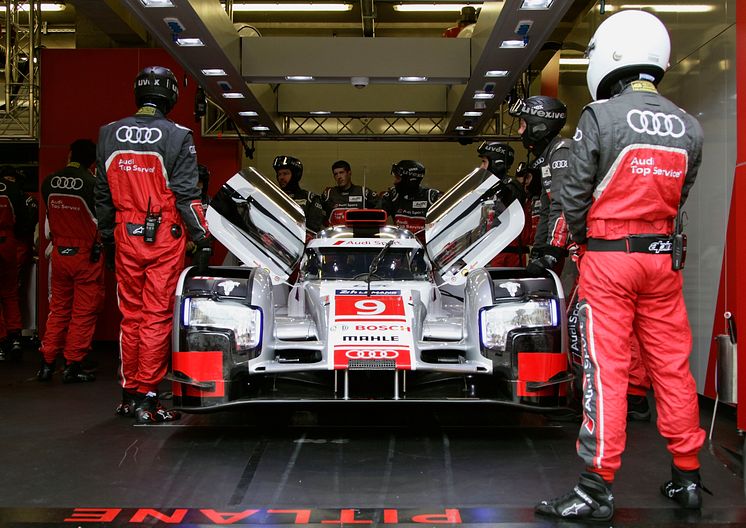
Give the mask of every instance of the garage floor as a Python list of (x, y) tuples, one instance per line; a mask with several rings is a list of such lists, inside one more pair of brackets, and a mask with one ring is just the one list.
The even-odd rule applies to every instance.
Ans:
[[(398, 404), (334, 404), (318, 408), (287, 408), (276, 405), (208, 415), (190, 415), (175, 423), (141, 427), (112, 413), (120, 393), (116, 383), (113, 345), (99, 345), (94, 357), (99, 363), (96, 383), (63, 386), (59, 372), (51, 384), (40, 384), (34, 378), (38, 357), (28, 350), (20, 363), (0, 363), (0, 526), (182, 525), (353, 525), (432, 526), (446, 524), (504, 527), (550, 526), (554, 524), (533, 516), (532, 506), (537, 500), (562, 494), (575, 484), (581, 465), (574, 451), (577, 423), (552, 422), (544, 417), (482, 405), (431, 405), (415, 407)], [(712, 491), (701, 514), (684, 514), (660, 495), (657, 488), (669, 475), (669, 457), (653, 423), (631, 423), (628, 429), (629, 445), (615, 488), (617, 512), (613, 526), (746, 526), (746, 506), (740, 461), (741, 439), (736, 435), (733, 410), (719, 411), (713, 445), (702, 453), (704, 483)], [(711, 404), (703, 402), (702, 425), (709, 430)]]

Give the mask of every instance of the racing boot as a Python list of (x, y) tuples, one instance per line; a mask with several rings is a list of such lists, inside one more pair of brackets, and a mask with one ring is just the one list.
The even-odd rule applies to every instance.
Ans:
[(14, 361), (20, 361), (22, 357), (22, 353), (23, 351), (20, 333), (15, 333), (8, 336), (9, 340), (10, 359)]
[(148, 392), (136, 409), (136, 422), (142, 424), (151, 424), (178, 420), (182, 415), (178, 412), (164, 408), (161, 404), (156, 393), (152, 392)]
[(114, 412), (119, 416), (126, 417), (135, 417), (136, 409), (142, 401), (143, 397), (138, 393), (129, 391), (125, 389), (122, 389), (122, 400)]
[(662, 485), (660, 489), (662, 494), (678, 503), (683, 509), (700, 509), (702, 504), (702, 491), (712, 494), (709, 490), (702, 485), (700, 477), (699, 470), (687, 471), (678, 468), (672, 464), (672, 479)]
[(51, 381), (55, 370), (55, 362), (48, 363), (42, 359), (41, 367), (37, 373), (37, 381), (46, 382)]
[(610, 484), (606, 483), (600, 475), (590, 472), (584, 472), (580, 474), (579, 482), (572, 491), (560, 497), (554, 499), (541, 501), (535, 508), (535, 512), (538, 514), (561, 519), (604, 522), (610, 520), (614, 513), (613, 497)]
[(650, 421), (651, 417), (651, 412), (647, 396), (627, 394), (627, 421)]
[(63, 383), (74, 383), (91, 382), (95, 381), (95, 374), (83, 370), (80, 362), (71, 362), (66, 364), (62, 378)]

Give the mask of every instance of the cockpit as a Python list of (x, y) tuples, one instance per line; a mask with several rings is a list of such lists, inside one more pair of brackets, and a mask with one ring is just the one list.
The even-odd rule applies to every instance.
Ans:
[(309, 247), (306, 250), (301, 271), (305, 280), (331, 279), (352, 280), (365, 280), (371, 272), (371, 280), (391, 280), (396, 281), (419, 280), (427, 280), (430, 269), (425, 256), (425, 250), (420, 246), (414, 247), (388, 246), (376, 245), (365, 247), (326, 246)]

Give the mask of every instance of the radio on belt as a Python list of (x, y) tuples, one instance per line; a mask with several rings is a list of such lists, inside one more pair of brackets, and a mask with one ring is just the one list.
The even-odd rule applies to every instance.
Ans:
[(161, 217), (160, 212), (156, 213), (151, 211), (150, 204), (150, 198), (149, 198), (147, 211), (145, 219), (143, 239), (145, 243), (151, 244), (155, 242), (157, 229), (159, 226)]

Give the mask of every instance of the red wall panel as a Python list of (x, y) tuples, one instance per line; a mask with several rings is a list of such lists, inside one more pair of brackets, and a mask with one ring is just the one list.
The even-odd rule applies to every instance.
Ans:
[[(161, 65), (171, 68), (179, 79), (185, 79), (184, 70), (162, 49), (85, 49), (75, 50), (53, 49), (42, 50), (41, 109), (39, 166), (40, 182), (47, 175), (63, 167), (66, 162), (70, 143), (79, 138), (89, 138), (96, 142), (99, 128), (103, 125), (136, 112), (133, 93), (134, 78), (142, 68), (153, 65)], [(209, 188), (211, 195), (221, 184), (238, 170), (240, 165), (240, 151), (236, 140), (203, 139), (193, 116), (193, 105), (196, 83), (189, 77), (186, 85), (181, 84), (179, 102), (168, 117), (176, 122), (192, 128), (199, 162), (209, 168), (212, 176)], [(120, 316), (117, 306), (113, 274), (107, 273), (107, 286), (105, 308), (99, 319), (95, 339), (117, 340)], [(48, 309), (47, 294), (47, 262), (42, 256), (39, 267), (39, 334), (43, 336)], [(45, 214), (44, 204), (40, 203), (41, 219)], [(47, 245), (45, 240), (41, 250)]]

